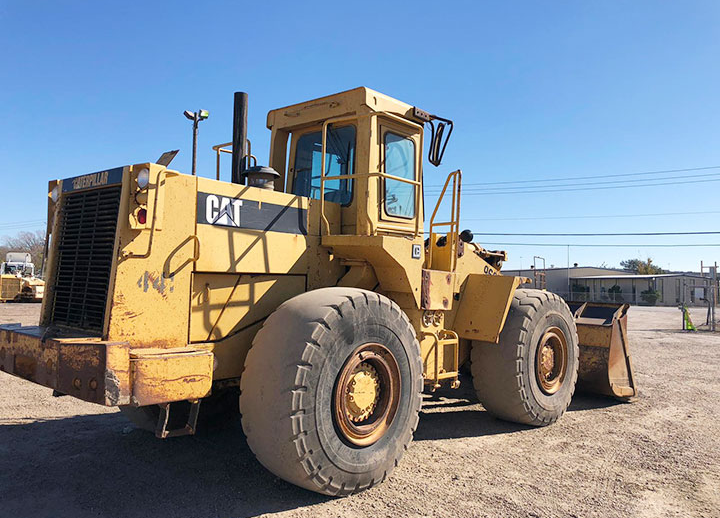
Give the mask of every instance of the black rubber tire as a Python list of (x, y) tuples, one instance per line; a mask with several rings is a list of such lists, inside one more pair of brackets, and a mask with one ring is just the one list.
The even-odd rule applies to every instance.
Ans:
[[(535, 426), (543, 426), (553, 423), (566, 411), (575, 390), (579, 361), (579, 353), (577, 331), (573, 316), (564, 300), (554, 293), (531, 289), (517, 289), (514, 295), (504, 327), (500, 335), (499, 343), (474, 342), (471, 352), (473, 383), (479, 399), (487, 411), (500, 419)], [(561, 386), (554, 394), (548, 395), (542, 391), (535, 374), (535, 356), (540, 341), (546, 330), (554, 325), (565, 333), (567, 343), (567, 370)]]
[[(414, 330), (404, 312), (391, 300), (379, 294), (361, 289), (332, 287), (314, 290), (290, 299), (272, 313), (256, 336), (247, 357), (241, 381), (240, 405), (242, 425), (249, 445), (261, 464), (277, 476), (291, 483), (322, 494), (344, 496), (367, 489), (383, 481), (398, 463), (414, 436), (421, 404), (423, 383), (420, 351)], [(386, 433), (374, 444), (364, 447), (351, 446), (343, 440), (334, 423), (332, 394), (335, 382), (345, 362), (356, 348), (367, 343), (380, 343), (392, 352), (400, 371), (399, 407)]]
[[(202, 400), (198, 417), (197, 427), (200, 432), (219, 427), (235, 418), (239, 415), (239, 387), (231, 387), (214, 392)], [(126, 406), (119, 406), (120, 411), (138, 428), (155, 434), (160, 409), (157, 405), (141, 406), (142, 407)], [(189, 409), (189, 402), (174, 402), (170, 412), (171, 421), (170, 428), (182, 427), (187, 420), (187, 413)]]

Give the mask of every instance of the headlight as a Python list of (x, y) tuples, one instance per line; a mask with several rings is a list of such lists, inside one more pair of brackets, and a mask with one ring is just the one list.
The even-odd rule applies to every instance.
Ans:
[(149, 171), (147, 168), (143, 168), (145, 169), (140, 170), (137, 177), (137, 182), (138, 186), (140, 189), (144, 189), (148, 186), (149, 182)]
[(56, 203), (58, 200), (60, 192), (59, 185), (57, 185), (52, 189), (51, 194), (51, 198), (54, 203)]

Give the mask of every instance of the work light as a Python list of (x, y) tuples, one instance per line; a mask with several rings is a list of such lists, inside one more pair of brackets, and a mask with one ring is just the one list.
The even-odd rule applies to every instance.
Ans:
[(149, 182), (149, 170), (146, 168), (144, 168), (138, 172), (137, 181), (138, 186), (140, 189), (144, 189), (148, 186)]

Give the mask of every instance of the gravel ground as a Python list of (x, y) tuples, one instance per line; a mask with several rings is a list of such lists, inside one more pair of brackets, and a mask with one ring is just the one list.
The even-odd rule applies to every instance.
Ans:
[[(720, 516), (720, 375), (720, 335), (682, 333), (680, 312), (674, 308), (631, 308), (629, 316), (630, 339), (640, 396), (633, 404), (619, 404), (604, 398), (577, 394), (567, 414), (552, 426), (535, 429), (494, 420), (474, 399), (467, 378), (461, 389), (426, 398), (415, 440), (390, 480), (364, 493), (343, 499), (328, 498), (296, 488), (272, 476), (255, 461), (246, 444), (238, 422), (213, 433), (162, 441), (131, 426), (119, 412), (66, 397), (52, 398), (51, 391), (0, 372), (0, 517), (33, 517), (254, 516), (263, 515), (323, 517), (352, 516), (627, 517)], [(0, 304), (0, 323), (36, 324), (40, 305)], [(694, 321), (704, 321), (703, 310), (693, 310)]]

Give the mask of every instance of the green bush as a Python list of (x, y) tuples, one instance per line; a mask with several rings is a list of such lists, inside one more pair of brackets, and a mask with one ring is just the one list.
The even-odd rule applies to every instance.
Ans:
[(622, 296), (622, 288), (617, 284), (608, 289), (608, 295), (610, 300), (616, 302), (622, 302), (625, 300)]
[(650, 305), (655, 305), (658, 300), (661, 296), (660, 292), (651, 288), (641, 292), (641, 299)]
[(588, 294), (590, 290), (589, 286), (584, 286), (576, 283), (571, 286), (571, 291), (572, 299), (575, 301), (583, 302), (588, 300)]

